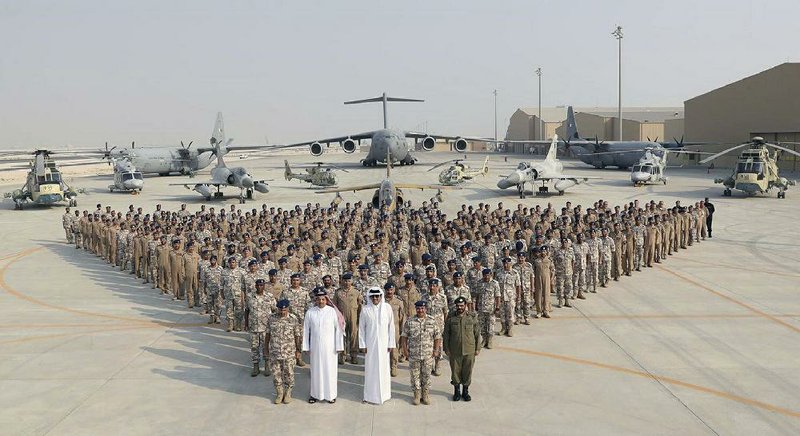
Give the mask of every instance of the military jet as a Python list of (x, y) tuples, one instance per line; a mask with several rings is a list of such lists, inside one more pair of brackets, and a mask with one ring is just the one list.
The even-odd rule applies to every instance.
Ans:
[(381, 182), (357, 186), (334, 188), (316, 191), (317, 194), (334, 193), (338, 194), (334, 202), (338, 204), (341, 200), (340, 192), (355, 191), (375, 189), (371, 202), (374, 207), (380, 209), (385, 208), (387, 212), (394, 211), (398, 205), (403, 205), (404, 201), (402, 189), (436, 189), (437, 193), (435, 197), (438, 201), (442, 201), (441, 189), (454, 189), (451, 187), (433, 185), (404, 183), (395, 183), (391, 178), (392, 160), (391, 156), (387, 156), (385, 161), (387, 162), (386, 173), (386, 177)]
[(142, 174), (131, 162), (129, 159), (124, 159), (110, 158), (110, 162), (114, 165), (114, 177), (113, 184), (109, 185), (110, 192), (122, 192), (139, 193), (143, 189), (144, 181)]
[(289, 165), (288, 160), (284, 160), (285, 166), (284, 176), (287, 181), (294, 179), (309, 183), (313, 186), (326, 187), (336, 186), (337, 182), (335, 174), (331, 169), (334, 168), (347, 172), (347, 170), (331, 165), (325, 168), (321, 167), (326, 163), (320, 162), (315, 162), (316, 167), (306, 168), (306, 173), (293, 173)]
[(441, 171), (438, 178), (441, 184), (447, 186), (453, 186), (458, 185), (474, 178), (480, 175), (485, 176), (488, 172), (488, 165), (489, 157), (487, 156), (481, 168), (479, 169), (471, 169), (466, 163), (462, 163), (464, 159), (457, 159), (448, 161), (435, 165), (427, 171), (431, 171), (448, 163), (453, 162), (453, 165)]
[(392, 164), (411, 165), (417, 162), (407, 141), (410, 138), (419, 141), (421, 148), (426, 151), (432, 151), (438, 139), (444, 140), (452, 144), (454, 151), (463, 152), (467, 149), (467, 141), (473, 140), (486, 141), (486, 138), (474, 138), (458, 136), (447, 136), (393, 129), (388, 128), (387, 111), (387, 102), (421, 102), (425, 100), (405, 98), (391, 97), (384, 93), (379, 97), (343, 102), (347, 105), (375, 102), (381, 102), (383, 106), (383, 129), (343, 136), (308, 141), (271, 147), (273, 149), (278, 149), (308, 146), (312, 155), (319, 156), (333, 143), (338, 143), (344, 152), (350, 154), (356, 151), (362, 140), (370, 140), (370, 147), (369, 152), (365, 158), (360, 161), (365, 168), (375, 166), (379, 163), (387, 163), (386, 159), (390, 156)]
[[(202, 182), (182, 183), (170, 184), (183, 186), (199, 193), (207, 200), (223, 197), (221, 187), (232, 186), (240, 189), (239, 201), (243, 204), (246, 199), (252, 199), (254, 189), (262, 194), (269, 191), (268, 185), (265, 180), (255, 180), (244, 167), (228, 167), (225, 163), (223, 157), (227, 152), (227, 146), (233, 139), (226, 139), (221, 114), (219, 114), (210, 141), (211, 148), (217, 160), (216, 166), (211, 171), (211, 180)], [(215, 187), (217, 192), (212, 192)]]
[(552, 183), (555, 190), (562, 195), (566, 189), (596, 177), (576, 176), (563, 174), (563, 164), (556, 158), (558, 140), (558, 136), (554, 135), (549, 149), (545, 159), (539, 162), (520, 162), (515, 171), (508, 175), (503, 177), (496, 185), (501, 189), (506, 189), (513, 186), (517, 188), (520, 198), (526, 198), (525, 185), (529, 183), (534, 185), (540, 181), (542, 186), (539, 187), (537, 194), (547, 194), (549, 189), (547, 184)]
[[(11, 198), (15, 205), (15, 210), (22, 210), (24, 205), (29, 202), (38, 205), (48, 206), (66, 203), (70, 206), (77, 206), (77, 194), (83, 190), (75, 190), (64, 181), (55, 161), (50, 157), (57, 152), (40, 149), (32, 152), (34, 158), (30, 163), (30, 168), (24, 186), (4, 195), (8, 198)], [(19, 152), (9, 152), (8, 154), (16, 154)]]
[[(707, 163), (725, 154), (738, 149), (745, 148), (741, 153), (731, 176), (724, 178), (718, 178), (713, 181), (724, 185), (723, 196), (731, 196), (734, 189), (744, 192), (749, 196), (753, 196), (757, 194), (767, 193), (774, 188), (778, 189), (777, 198), (785, 198), (785, 193), (789, 186), (795, 185), (795, 181), (779, 176), (778, 157), (778, 150), (799, 156), (800, 153), (776, 144), (767, 143), (763, 137), (753, 137), (751, 141), (735, 146), (713, 155), (699, 162)], [(777, 149), (772, 155), (768, 147)], [(790, 141), (789, 144), (797, 144)]]

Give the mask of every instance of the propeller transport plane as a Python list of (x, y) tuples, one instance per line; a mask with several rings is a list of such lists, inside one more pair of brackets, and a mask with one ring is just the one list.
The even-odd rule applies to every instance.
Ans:
[[(765, 194), (774, 188), (778, 189), (777, 198), (785, 198), (785, 192), (789, 186), (795, 185), (795, 181), (780, 177), (777, 163), (779, 156), (778, 150), (799, 156), (800, 153), (776, 144), (767, 143), (764, 138), (756, 136), (751, 141), (730, 148), (704, 159), (699, 163), (706, 163), (737, 149), (745, 148), (738, 157), (733, 173), (728, 178), (718, 178), (713, 181), (724, 185), (723, 196), (731, 196), (734, 189), (744, 192), (749, 196), (753, 196), (757, 194)], [(777, 149), (774, 153), (770, 154), (768, 147)], [(799, 144), (793, 142), (787, 144)]]
[(470, 169), (466, 163), (462, 163), (465, 159), (460, 159), (450, 160), (433, 166), (427, 171), (431, 171), (448, 163), (453, 162), (453, 165), (441, 171), (438, 178), (441, 184), (447, 186), (452, 186), (461, 184), (478, 176), (485, 176), (488, 172), (488, 165), (489, 157), (487, 156), (484, 161), (483, 166), (479, 169)]
[[(384, 93), (379, 97), (343, 102), (347, 105), (376, 102), (381, 102), (383, 106), (383, 129), (343, 136), (302, 142), (272, 147), (274, 149), (290, 148), (308, 146), (313, 156), (321, 156), (332, 143), (338, 143), (344, 152), (350, 154), (356, 151), (362, 140), (370, 140), (370, 148), (366, 157), (360, 161), (364, 167), (372, 167), (380, 163), (388, 163), (404, 165), (413, 165), (417, 160), (412, 154), (412, 149), (409, 145), (407, 139), (413, 139), (419, 141), (422, 149), (426, 151), (433, 150), (437, 140), (444, 140), (452, 144), (453, 148), (456, 152), (465, 152), (468, 146), (467, 141), (472, 140), (486, 141), (486, 138), (476, 138), (457, 136), (446, 136), (388, 128), (387, 107), (387, 102), (423, 102), (424, 100), (407, 98), (391, 97)], [(391, 162), (387, 162), (386, 158), (392, 158)]]
[(534, 185), (539, 182), (543, 185), (539, 187), (537, 194), (547, 194), (549, 190), (547, 184), (552, 183), (555, 190), (562, 196), (566, 189), (597, 177), (577, 176), (563, 174), (563, 164), (556, 158), (558, 140), (558, 136), (554, 135), (546, 157), (543, 161), (530, 163), (528, 162), (521, 162), (514, 172), (502, 178), (496, 185), (501, 189), (506, 189), (513, 186), (517, 188), (520, 198), (525, 198), (525, 185), (529, 183)]
[(327, 167), (323, 169), (324, 162), (314, 162), (315, 167), (306, 168), (306, 173), (293, 173), (289, 165), (288, 160), (284, 160), (285, 167), (284, 176), (287, 181), (290, 181), (294, 179), (309, 183), (313, 186), (322, 187), (327, 187), (336, 186), (337, 182), (336, 176), (332, 168), (335, 168), (345, 172), (349, 171), (331, 164), (327, 165)]
[[(211, 180), (197, 183), (178, 183), (170, 185), (180, 185), (197, 192), (207, 199), (224, 197), (220, 191), (222, 187), (230, 186), (240, 189), (239, 201), (243, 204), (246, 199), (252, 199), (254, 190), (263, 193), (269, 192), (268, 184), (263, 180), (255, 180), (244, 167), (226, 167), (223, 157), (228, 151), (227, 146), (232, 142), (232, 138), (226, 140), (221, 112), (217, 118), (210, 142), (213, 153), (216, 157), (217, 164), (211, 171)], [(212, 188), (216, 188), (215, 193)]]

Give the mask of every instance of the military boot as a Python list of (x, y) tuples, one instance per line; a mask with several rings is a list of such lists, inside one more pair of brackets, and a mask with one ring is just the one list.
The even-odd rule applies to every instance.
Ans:
[(340, 352), (338, 356), (338, 363), (339, 365), (343, 365), (345, 362), (345, 358), (344, 353), (342, 353)]
[(506, 332), (506, 336), (509, 337), (513, 337), (512, 325), (509, 325)]
[(523, 323), (525, 325), (529, 325), (531, 324), (528, 317), (525, 317)]
[(421, 403), (425, 405), (429, 405), (430, 403), (429, 392), (428, 388), (423, 388), (422, 390), (421, 399)]
[(263, 376), (264, 375), (266, 377), (270, 376), (271, 374), (268, 361), (264, 364)]
[(257, 376), (260, 372), (259, 363), (255, 363), (254, 362), (253, 367), (251, 374), (251, 377), (253, 377)]
[(467, 402), (471, 401), (471, 397), (469, 393), (468, 386), (464, 386), (463, 388), (462, 397), (465, 402)]
[(414, 397), (411, 404), (415, 405), (419, 405), (420, 403), (420, 392), (419, 390), (415, 390), (413, 391)]
[(562, 306), (569, 308), (571, 308), (572, 307), (570, 303), (568, 297), (566, 300), (565, 298), (564, 305)]
[(393, 367), (391, 367), (390, 373), (391, 377), (396, 377), (397, 375), (397, 367), (395, 366)]
[[(440, 376), (441, 375), (440, 368), (440, 358), (435, 358), (434, 366), (432, 371), (432, 375), (436, 376)], [(427, 391), (423, 390), (423, 394)]]
[(579, 290), (577, 294), (577, 299), (585, 300), (586, 298), (583, 294), (582, 290)]
[(559, 298), (555, 306), (555, 307), (559, 308), (562, 307), (563, 303), (563, 300), (560, 298)]
[(359, 364), (358, 363), (358, 358), (357, 353), (351, 353), (350, 358), (350, 362), (355, 365)]
[(305, 367), (306, 365), (306, 364), (303, 359), (302, 354), (296, 360), (296, 362), (297, 366), (301, 367)]
[(212, 316), (214, 315), (210, 316), (210, 318), (208, 322), (208, 324), (214, 324), (214, 316)]
[(289, 389), (286, 389), (282, 397), (282, 400), (283, 404), (288, 404), (292, 402), (292, 388), (287, 388)]
[(284, 392), (282, 388), (276, 388), (276, 396), (274, 402), (274, 404), (280, 404), (283, 400), (284, 396)]
[(488, 349), (492, 349), (493, 347), (493, 336), (491, 335), (487, 338), (486, 343), (486, 348)]
[(454, 388), (454, 393), (452, 399), (455, 402), (460, 401), (462, 397), (461, 392), (461, 385), (455, 385)]

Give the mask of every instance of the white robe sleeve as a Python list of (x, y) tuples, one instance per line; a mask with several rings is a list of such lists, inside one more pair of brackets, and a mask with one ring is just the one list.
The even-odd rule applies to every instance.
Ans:
[[(344, 351), (344, 333), (341, 329), (337, 318), (334, 323), (335, 327), (334, 326), (335, 344), (335, 349), (337, 352)], [(336, 317), (335, 313), (333, 317)]]
[(303, 334), (302, 351), (306, 352), (310, 350), (310, 342), (311, 344), (310, 335), (310, 324), (309, 315), (312, 311), (308, 311), (305, 315), (304, 319), (303, 328)]
[(360, 318), (359, 316), (358, 336), (359, 348), (363, 349), (367, 349), (365, 335), (366, 337), (366, 321), (369, 314), (366, 312), (371, 309), (369, 309), (368, 307), (366, 310), (362, 311)]
[(395, 331), (394, 314), (392, 310), (391, 311), (391, 306), (389, 306), (388, 315), (389, 320), (388, 324), (388, 348), (392, 349), (397, 347), (395, 339), (396, 332)]

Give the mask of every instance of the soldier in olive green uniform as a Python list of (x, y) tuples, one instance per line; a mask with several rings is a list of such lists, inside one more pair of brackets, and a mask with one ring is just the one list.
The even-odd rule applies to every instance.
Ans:
[[(456, 309), (450, 315), (445, 323), (443, 335), (443, 349), (450, 362), (451, 372), (451, 383), (454, 387), (453, 401), (458, 401), (462, 398), (466, 401), (471, 401), (469, 390), (475, 357), (479, 355), (480, 349), (480, 339), (479, 324), (474, 312), (467, 312), (467, 300), (463, 297), (458, 297), (455, 301)], [(463, 394), (461, 389), (463, 385)]]

